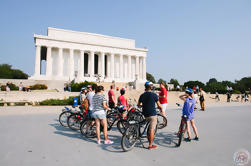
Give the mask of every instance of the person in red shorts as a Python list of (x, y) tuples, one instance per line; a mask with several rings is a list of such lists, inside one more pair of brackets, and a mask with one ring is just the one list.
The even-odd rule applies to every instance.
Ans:
[(167, 91), (165, 87), (165, 83), (163, 82), (160, 83), (160, 88), (159, 99), (160, 103), (162, 106), (163, 111), (161, 112), (163, 116), (167, 117), (166, 116), (166, 113), (168, 104), (167, 99)]

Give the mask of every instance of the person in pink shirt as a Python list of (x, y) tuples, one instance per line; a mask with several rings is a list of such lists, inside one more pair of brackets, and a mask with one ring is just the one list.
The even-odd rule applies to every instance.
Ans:
[(165, 83), (163, 82), (160, 83), (160, 88), (159, 99), (160, 103), (162, 106), (163, 111), (161, 112), (163, 116), (167, 117), (166, 116), (167, 106), (168, 105), (167, 98), (167, 91), (165, 87)]
[(117, 101), (118, 101), (117, 105), (119, 106), (123, 105), (124, 106), (122, 115), (124, 118), (125, 114), (124, 116), (124, 110), (125, 112), (128, 108), (128, 104), (127, 99), (124, 95), (125, 94), (125, 90), (123, 87), (120, 91), (121, 96), (119, 96)]
[(112, 84), (110, 87), (110, 90), (108, 92), (108, 102), (109, 108), (114, 108), (115, 106), (115, 95), (113, 91), (114, 87)]

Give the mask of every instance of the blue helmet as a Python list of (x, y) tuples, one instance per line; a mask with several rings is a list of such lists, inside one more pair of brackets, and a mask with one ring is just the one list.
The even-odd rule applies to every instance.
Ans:
[(185, 91), (185, 92), (190, 93), (191, 93), (192, 95), (193, 91), (191, 88), (187, 88)]
[(145, 84), (145, 87), (149, 86), (153, 86), (153, 83), (149, 81), (148, 80)]

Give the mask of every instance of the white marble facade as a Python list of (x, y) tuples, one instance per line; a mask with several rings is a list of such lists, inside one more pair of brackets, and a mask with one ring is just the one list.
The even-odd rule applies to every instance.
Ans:
[[(66, 80), (64, 81), (73, 80), (82, 81), (86, 80), (91, 81), (96, 81), (98, 76), (101, 81), (108, 82), (116, 81), (117, 82), (129, 82), (133, 81), (137, 78), (138, 81), (143, 82), (146, 80), (146, 61), (147, 49), (139, 48), (135, 48), (135, 41), (133, 40), (96, 34), (83, 32), (79, 32), (48, 27), (48, 36), (34, 35), (36, 49), (35, 68), (35, 74), (29, 79), (42, 80)], [(42, 61), (46, 62), (44, 73), (42, 73)]]

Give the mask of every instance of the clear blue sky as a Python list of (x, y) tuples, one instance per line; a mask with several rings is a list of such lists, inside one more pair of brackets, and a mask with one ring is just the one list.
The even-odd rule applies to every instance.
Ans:
[(162, 78), (168, 81), (172, 78), (176, 78), (181, 83), (190, 80), (198, 80), (205, 82), (214, 77), (220, 80), (232, 80), (239, 79), (245, 76), (251, 76), (251, 0), (245, 0), (151, 0), (74, 0), (46, 0), (40, 1), (28, 0), (20, 1), (7, 0), (1, 1), (0, 10), (0, 63), (7, 63), (26, 72), (30, 75), (34, 75), (35, 49), (33, 37), (33, 33), (46, 35), (48, 26), (53, 27), (101, 34), (133, 39), (136, 39), (136, 47), (147, 47), (149, 51), (147, 59), (147, 72), (152, 73), (157, 79)]

